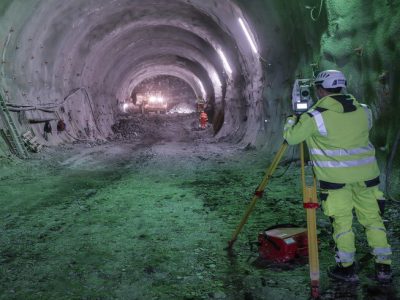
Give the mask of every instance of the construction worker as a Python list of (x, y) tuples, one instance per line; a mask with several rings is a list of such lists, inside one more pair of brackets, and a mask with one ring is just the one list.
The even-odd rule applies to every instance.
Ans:
[(44, 127), (43, 131), (44, 129), (44, 135), (43, 135), (46, 141), (48, 141), (49, 135), (50, 134), (52, 134), (52, 127), (50, 123), (50, 121), (45, 121)]
[(208, 116), (203, 110), (200, 114), (200, 127), (201, 129), (205, 129), (207, 125), (208, 120)]
[(391, 282), (391, 248), (387, 241), (386, 230), (381, 217), (384, 209), (377, 203), (382, 203), (383, 193), (378, 189), (380, 173), (375, 156), (375, 150), (369, 139), (369, 131), (372, 126), (372, 115), (370, 109), (365, 105), (360, 103), (351, 95), (342, 93), (348, 83), (342, 72), (334, 70), (329, 70), (320, 73), (315, 80), (316, 93), (319, 100), (305, 113), (299, 117), (295, 116), (289, 117), (284, 128), (284, 138), (291, 145), (306, 141), (315, 173), (320, 185), (320, 198), (324, 214), (330, 218), (333, 228), (333, 236), (336, 246), (336, 265), (328, 269), (328, 275), (332, 278), (350, 282), (358, 281), (354, 262), (355, 250), (354, 234), (352, 228), (353, 208), (359, 222), (364, 226), (368, 243), (375, 258), (375, 271), (376, 279), (381, 282)]

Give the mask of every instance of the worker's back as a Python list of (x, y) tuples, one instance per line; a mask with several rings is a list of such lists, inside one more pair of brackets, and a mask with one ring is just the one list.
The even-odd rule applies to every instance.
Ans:
[(379, 171), (375, 157), (375, 150), (369, 140), (369, 131), (372, 125), (371, 114), (367, 107), (360, 104), (350, 95), (331, 95), (318, 101), (314, 108), (309, 114), (314, 120), (316, 127), (316, 132), (306, 140), (309, 147), (311, 159), (313, 163), (316, 174), (319, 180), (337, 183), (347, 183), (370, 180), (379, 176)]

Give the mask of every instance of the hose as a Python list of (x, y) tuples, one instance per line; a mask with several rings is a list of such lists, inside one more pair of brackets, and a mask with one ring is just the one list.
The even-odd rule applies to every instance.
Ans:
[[(65, 129), (65, 133), (71, 138), (77, 141), (82, 142), (90, 142), (90, 140), (85, 139), (81, 139), (77, 137), (73, 136), (66, 130)], [(55, 112), (55, 114), (59, 120), (62, 119), (58, 112)], [(72, 126), (72, 123), (71, 124)]]
[(315, 11), (317, 7), (313, 7), (311, 10), (310, 15), (311, 19), (315, 22), (318, 21), (319, 18), (322, 12), (322, 8), (323, 6), (324, 0), (321, 0), (319, 10), (318, 15), (316, 18), (314, 15), (314, 11)]
[(58, 107), (65, 103), (68, 99), (78, 92), (80, 91), (84, 96), (88, 102), (90, 110), (91, 110), (93, 118), (93, 122), (97, 130), (100, 135), (104, 135), (102, 131), (100, 129), (95, 118), (95, 115), (93, 107), (92, 100), (86, 88), (84, 87), (79, 87), (70, 91), (70, 93), (65, 97), (61, 103), (57, 104)]
[(287, 172), (291, 166), (294, 160), (295, 150), (295, 148), (293, 147), (291, 159), (290, 159), (286, 168), (281, 174), (272, 176), (274, 178), (280, 178), (284, 176)]

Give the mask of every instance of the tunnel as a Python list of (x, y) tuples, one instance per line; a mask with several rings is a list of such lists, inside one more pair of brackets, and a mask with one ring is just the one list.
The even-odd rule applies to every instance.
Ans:
[[(273, 173), (269, 174), (276, 158), (285, 145), (283, 135), (286, 118), (294, 114), (292, 99), (296, 80), (307, 82), (313, 103), (318, 100), (312, 83), (322, 70), (341, 70), (347, 79), (346, 92), (370, 108), (373, 125), (369, 133), (380, 171), (379, 187), (385, 197), (386, 209), (382, 216), (392, 250), (392, 284), (383, 286), (372, 279), (373, 262), (368, 260), (368, 243), (362, 226), (354, 220), (359, 273), (362, 285), (345, 287), (327, 278), (326, 269), (335, 262), (331, 223), (321, 210), (316, 208), (321, 299), (399, 299), (399, 277), (400, 125), (398, 115), (400, 108), (400, 42), (400, 0), (349, 1), (339, 0), (262, 0), (89, 0), (85, 1), (1, 0), (0, 5), (0, 278), (0, 299), (309, 299), (309, 262), (301, 259), (287, 264), (259, 264), (261, 232), (280, 224), (307, 228), (301, 179), (301, 151), (295, 145), (284, 150)], [(253, 198), (261, 197), (236, 239), (233, 254), (225, 249)], [(263, 195), (259, 190), (264, 177), (269, 181)], [(313, 178), (311, 165), (305, 165), (309, 177)]]
[[(21, 22), (10, 24), (3, 53), (4, 59), (11, 62), (4, 64), (4, 72), (11, 75), (4, 77), (8, 98), (18, 99), (11, 104), (22, 107), (35, 106), (32, 119), (46, 120), (56, 117), (72, 123), (74, 130), (69, 138), (100, 139), (109, 137), (112, 133), (111, 126), (116, 123), (119, 110), (132, 102), (131, 94), (141, 82), (162, 75), (175, 77), (188, 83), (196, 96), (191, 99), (194, 106), (197, 98), (206, 100), (214, 113), (223, 116), (225, 124), (214, 130), (229, 139), (254, 141), (257, 130), (262, 124), (261, 107), (262, 68), (257, 47), (256, 37), (251, 31), (245, 15), (238, 5), (229, 1), (225, 3), (220, 2), (196, 3), (181, 1), (170, 1), (140, 2), (129, 1), (117, 3), (107, 2), (101, 4), (85, 3), (69, 3), (55, 9), (50, 5), (39, 2), (28, 8), (23, 5), (26, 15), (18, 13)], [(47, 109), (50, 105), (53, 111), (50, 115), (40, 115), (41, 109)], [(36, 25), (32, 26), (31, 11), (35, 11)], [(8, 11), (21, 9), (14, 5), (8, 5)], [(91, 115), (83, 118), (77, 110)], [(249, 114), (248, 124), (242, 124)], [(14, 87), (20, 92), (13, 95)], [(245, 32), (241, 27), (242, 23), (245, 27)], [(86, 132), (78, 128), (86, 128)], [(251, 45), (247, 40), (248, 35)]]

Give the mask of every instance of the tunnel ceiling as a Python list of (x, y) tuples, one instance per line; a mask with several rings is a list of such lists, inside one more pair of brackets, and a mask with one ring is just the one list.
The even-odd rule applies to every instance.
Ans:
[[(96, 120), (104, 133), (109, 132), (119, 105), (128, 100), (135, 87), (144, 80), (161, 75), (175, 76), (187, 82), (197, 96), (204, 96), (215, 102), (218, 108), (224, 111), (227, 122), (237, 127), (235, 115), (244, 107), (249, 107), (248, 102), (256, 101), (250, 92), (260, 85), (262, 74), (258, 54), (253, 51), (238, 21), (247, 18), (234, 2), (227, 0), (193, 1), (173, 0), (125, 0), (111, 1), (107, 0), (85, 1), (75, 0), (58, 2), (41, 0), (27, 1), (10, 1), (2, 22), (9, 26), (7, 37), (2, 55), (4, 60), (2, 85), (7, 89), (14, 104), (42, 105), (52, 103), (61, 104), (68, 109), (66, 96), (78, 88), (84, 88), (90, 95)], [(221, 56), (222, 50), (232, 70), (231, 75)], [(229, 108), (230, 103), (236, 104)]]

